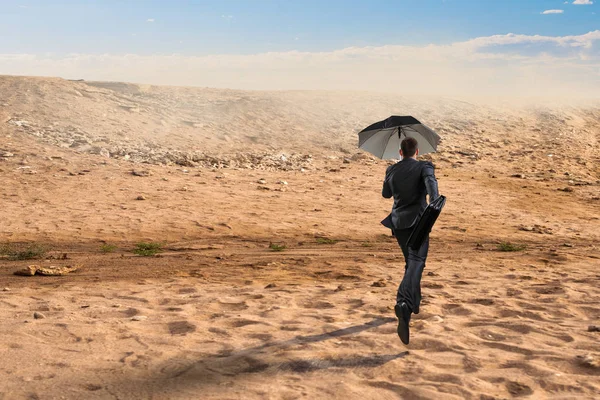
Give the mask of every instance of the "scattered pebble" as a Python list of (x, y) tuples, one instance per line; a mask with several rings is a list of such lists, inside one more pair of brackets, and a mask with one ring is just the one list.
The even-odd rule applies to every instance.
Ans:
[(140, 315), (136, 316), (135, 316), (130, 319), (133, 321), (143, 321), (147, 319), (149, 317), (145, 316)]
[(5, 292), (7, 292), (11, 290), (10, 288), (6, 287), (4, 287), (3, 290)]
[(44, 319), (47, 317), (42, 313), (38, 312), (34, 312), (33, 316), (35, 320), (36, 319)]
[(386, 287), (387, 285), (387, 284), (384, 280), (380, 280), (375, 282), (370, 286), (375, 287)]
[(140, 196), (137, 196), (136, 200), (146, 200), (146, 197), (142, 195), (138, 195)]
[(588, 326), (588, 332), (600, 332), (600, 326), (593, 325), (589, 325), (591, 326)]
[(266, 284), (265, 289), (267, 289), (273, 288), (277, 287), (277, 285), (273, 283), (271, 283), (267, 285)]

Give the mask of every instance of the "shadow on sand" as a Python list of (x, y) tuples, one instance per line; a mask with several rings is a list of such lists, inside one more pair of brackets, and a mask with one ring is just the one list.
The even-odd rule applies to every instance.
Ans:
[(187, 393), (191, 390), (196, 393), (205, 385), (216, 385), (231, 384), (233, 380), (245, 379), (260, 373), (274, 375), (281, 373), (305, 373), (328, 370), (332, 372), (342, 372), (352, 369), (379, 367), (391, 361), (406, 356), (408, 352), (385, 355), (367, 355), (335, 356), (300, 358), (286, 354), (290, 347), (301, 347), (305, 345), (351, 335), (397, 321), (392, 318), (377, 318), (363, 324), (315, 335), (299, 336), (289, 340), (269, 342), (261, 345), (236, 351), (225, 351), (218, 354), (206, 356), (200, 359), (194, 359), (184, 354), (161, 363), (156, 374), (148, 377), (146, 382), (125, 382), (117, 383), (108, 390), (114, 394), (123, 394), (142, 397), (162, 393)]

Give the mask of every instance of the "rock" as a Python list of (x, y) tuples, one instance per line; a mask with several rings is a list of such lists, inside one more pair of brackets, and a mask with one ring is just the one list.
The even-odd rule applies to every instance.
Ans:
[(131, 171), (132, 175), (142, 177), (146, 177), (151, 176), (151, 172), (147, 170), (135, 170), (135, 169)]
[(570, 248), (574, 247), (574, 245), (570, 243), (563, 243), (564, 248), (565, 247), (569, 247)]
[(14, 272), (14, 275), (25, 276), (33, 276), (35, 275), (37, 271), (37, 267), (35, 266), (29, 266), (25, 268)]
[(47, 317), (42, 313), (38, 312), (34, 312), (33, 316), (35, 320), (36, 319), (44, 319)]
[(549, 234), (549, 235), (553, 234), (552, 229), (544, 226), (539, 225), (535, 224), (537, 225), (529, 226), (524, 226), (522, 225), (517, 228), (522, 231), (533, 232), (541, 234)]
[(338, 292), (343, 291), (348, 289), (349, 288), (345, 285), (341, 284), (335, 289), (335, 292)]
[(52, 266), (44, 267), (35, 265), (31, 265), (25, 268), (14, 272), (15, 275), (26, 276), (42, 275), (45, 276), (62, 276), (75, 271), (79, 269), (79, 266), (65, 266), (61, 267), (57, 266)]
[(589, 354), (582, 356), (578, 356), (576, 357), (576, 361), (582, 366), (588, 368), (596, 369), (600, 369), (600, 360), (597, 356), (590, 354)]
[(560, 188), (556, 190), (560, 191), (567, 192), (569, 193), (574, 191), (573, 188), (569, 187), (564, 187), (566, 188)]
[(99, 155), (106, 158), (110, 158), (110, 152), (105, 148), (101, 148), (99, 151)]
[(429, 319), (431, 320), (431, 321), (436, 323), (440, 323), (444, 321), (444, 320), (441, 316), (435, 315)]
[(593, 325), (589, 325), (591, 326), (588, 326), (588, 332), (600, 332), (600, 326)]
[(147, 319), (148, 317), (146, 316), (139, 315), (132, 317), (131, 320), (134, 321), (143, 321)]
[(271, 189), (269, 187), (265, 186), (261, 186), (263, 185), (257, 187), (258, 190), (270, 191)]
[(380, 280), (373, 283), (372, 283), (371, 287), (386, 287), (387, 285), (387, 284), (384, 280)]
[(143, 200), (146, 200), (146, 197), (142, 195), (140, 195), (136, 197), (136, 200), (141, 200), (139, 201)]
[(522, 179), (524, 179), (527, 177), (523, 174), (514, 174), (510, 176), (510, 177)]
[(66, 275), (79, 269), (79, 266), (66, 266), (58, 267), (60, 266), (39, 267), (38, 265), (37, 269), (36, 274), (46, 276), (61, 276)]
[(281, 181), (278, 181), (278, 184), (284, 185), (288, 185), (289, 184), (285, 181), (283, 180), (279, 180)]
[(2, 153), (1, 157), (7, 157), (5, 158), (13, 157), (14, 155), (14, 154), (9, 152), (5, 152), (3, 153)]
[(273, 288), (277, 287), (277, 285), (273, 283), (271, 283), (267, 285), (266, 284), (265, 289), (267, 289)]
[(7, 292), (11, 290), (10, 288), (6, 287), (5, 286), (2, 290), (2, 291)]
[(268, 182), (264, 179), (260, 179), (256, 182), (262, 185), (266, 184)]

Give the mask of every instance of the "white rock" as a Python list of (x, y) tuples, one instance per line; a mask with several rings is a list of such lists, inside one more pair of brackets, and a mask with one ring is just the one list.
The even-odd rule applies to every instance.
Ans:
[(133, 321), (143, 321), (147, 319), (147, 316), (137, 315), (139, 316), (135, 316), (130, 319)]

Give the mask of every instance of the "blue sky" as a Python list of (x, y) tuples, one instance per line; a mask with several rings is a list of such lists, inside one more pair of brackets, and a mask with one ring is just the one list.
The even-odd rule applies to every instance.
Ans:
[(600, 0), (372, 0), (368, 1), (334, 0), (222, 0), (218, 1), (168, 0), (61, 0), (0, 0), (0, 74), (57, 76), (76, 79), (127, 81), (143, 83), (221, 87), (245, 89), (309, 89), (401, 91), (437, 94), (472, 94), (581, 95), (597, 97), (600, 92)]
[[(510, 33), (557, 36), (583, 34), (600, 28), (599, 4), (585, 5), (564, 4), (564, 0), (382, 0), (359, 1), (324, 0), (236, 0), (205, 1), (161, 0), (98, 0), (94, 1), (2, 0), (2, 13), (0, 17), (0, 53), (26, 52), (31, 53), (127, 53), (146, 54), (175, 52), (195, 55), (218, 54), (248, 54), (270, 51), (328, 51), (353, 46), (377, 46), (393, 44), (423, 45), (428, 43), (443, 44), (483, 36)], [(549, 9), (564, 10), (562, 14), (540, 14)]]

